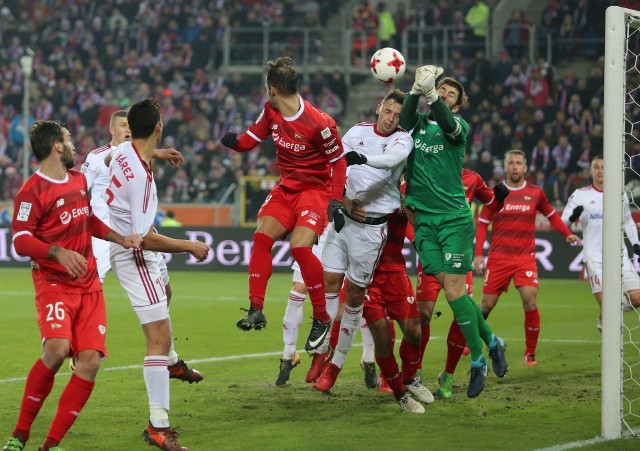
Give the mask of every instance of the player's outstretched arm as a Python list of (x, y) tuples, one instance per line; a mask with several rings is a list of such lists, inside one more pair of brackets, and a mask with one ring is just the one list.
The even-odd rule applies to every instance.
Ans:
[(153, 158), (160, 160), (167, 161), (173, 167), (180, 167), (183, 162), (184, 164), (184, 159), (181, 153), (177, 150), (173, 148), (167, 148), (163, 149), (155, 149), (153, 153)]
[(417, 108), (419, 100), (419, 94), (413, 94), (409, 93), (406, 97), (403, 103), (401, 111), (400, 120), (399, 125), (404, 129), (408, 131), (412, 130), (417, 124), (419, 119), (419, 115), (417, 111)]
[(200, 261), (205, 259), (209, 251), (209, 247), (205, 244), (199, 241), (184, 240), (171, 238), (158, 233), (152, 229), (143, 237), (142, 244), (143, 249), (168, 253), (181, 253), (185, 252), (189, 253)]

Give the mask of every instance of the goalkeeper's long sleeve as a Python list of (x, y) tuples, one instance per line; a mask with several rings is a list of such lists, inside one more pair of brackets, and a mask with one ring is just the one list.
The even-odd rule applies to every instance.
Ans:
[(455, 139), (461, 134), (462, 128), (459, 122), (455, 120), (455, 117), (445, 102), (439, 97), (436, 101), (431, 104), (431, 113), (434, 119), (443, 130), (450, 138)]
[(400, 116), (400, 126), (404, 129), (408, 131), (412, 130), (417, 124), (419, 119), (419, 115), (417, 111), (418, 102), (420, 96), (416, 94), (407, 94), (403, 103)]

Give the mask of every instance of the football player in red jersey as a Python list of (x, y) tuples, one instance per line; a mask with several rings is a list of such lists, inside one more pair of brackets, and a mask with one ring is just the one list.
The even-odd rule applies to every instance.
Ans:
[[(540, 328), (540, 317), (537, 305), (538, 277), (535, 253), (535, 238), (536, 218), (538, 211), (548, 218), (553, 228), (564, 236), (568, 243), (576, 243), (581, 240), (571, 232), (551, 205), (541, 188), (527, 183), (525, 177), (527, 170), (526, 157), (522, 150), (511, 150), (505, 153), (504, 163), (506, 176), (504, 183), (510, 192), (502, 210), (497, 213), (484, 208), (477, 223), (475, 248), (474, 269), (479, 274), (484, 274), (483, 293), (481, 305), (482, 314), (486, 319), (499, 300), (501, 293), (506, 292), (512, 278), (521, 298), (525, 316), (525, 339), (526, 343), (525, 364), (529, 366), (536, 366), (535, 352)], [(493, 223), (491, 241), (486, 266), (483, 254), (483, 249), (489, 223)]]
[(337, 233), (344, 224), (341, 201), (346, 179), (346, 165), (342, 143), (334, 119), (301, 98), (298, 92), (298, 77), (291, 58), (281, 57), (266, 64), (266, 88), (269, 98), (257, 120), (241, 135), (229, 131), (221, 140), (222, 144), (239, 152), (247, 152), (272, 135), (276, 148), (277, 164), (281, 173), (280, 181), (266, 198), (258, 213), (258, 226), (254, 235), (253, 246), (249, 264), (249, 292), (250, 306), (246, 315), (236, 323), (241, 330), (260, 329), (266, 326), (266, 318), (262, 312), (267, 283), (272, 273), (271, 251), (274, 241), (290, 235), (291, 254), (298, 264), (313, 307), (313, 325), (304, 348), (313, 353), (323, 342), (329, 330), (331, 320), (326, 308), (322, 262), (312, 253), (312, 248), (325, 226), (326, 220), (334, 221)]
[(32, 424), (53, 387), (55, 375), (67, 356), (76, 357), (76, 368), (59, 399), (58, 408), (41, 450), (55, 449), (74, 422), (93, 391), (101, 357), (107, 356), (105, 344), (106, 314), (102, 290), (91, 245), (92, 235), (118, 244), (126, 248), (139, 248), (143, 237), (136, 234), (124, 237), (112, 230), (93, 215), (89, 203), (86, 179), (82, 173), (71, 169), (75, 163), (75, 150), (68, 130), (58, 123), (51, 121), (36, 121), (30, 131), (30, 142), (35, 155), (40, 164), (39, 170), (26, 181), (14, 200), (13, 241), (17, 253), (32, 258), (32, 273), (36, 299), (37, 319), (42, 341), (42, 354), (31, 369), (27, 377), (18, 420), (11, 437), (3, 449), (10, 450), (22, 450), (29, 437)]

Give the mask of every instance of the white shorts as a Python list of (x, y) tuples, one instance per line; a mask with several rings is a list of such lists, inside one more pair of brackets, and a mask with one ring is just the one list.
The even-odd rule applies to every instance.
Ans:
[[(623, 259), (623, 266), (622, 270), (623, 282), (623, 290), (626, 292), (640, 290), (640, 277), (633, 267), (633, 265), (628, 257)], [(602, 292), (602, 262), (598, 262), (594, 261), (585, 263), (592, 291), (593, 294)]]
[(110, 242), (94, 237), (92, 237), (92, 243), (93, 253), (96, 259), (97, 267), (99, 278), (101, 283), (103, 283), (105, 279), (107, 273), (111, 267), (110, 260)]
[(122, 287), (126, 290), (132, 306), (138, 317), (141, 324), (162, 320), (169, 317), (165, 287), (159, 265), (158, 253), (151, 251), (139, 250), (126, 250), (113, 243), (112, 245), (111, 266)]
[(169, 275), (167, 265), (161, 252), (156, 252), (158, 259), (158, 265), (162, 279), (164, 285), (166, 286), (169, 282)]
[[(324, 233), (318, 237), (318, 243), (312, 247), (312, 251), (317, 258), (321, 261), (324, 245), (326, 238), (327, 230), (326, 228)], [(300, 270), (299, 265), (295, 259), (291, 267), (293, 271), (293, 275), (292, 280), (295, 283), (304, 283)]]
[(357, 222), (345, 216), (345, 224), (340, 233), (336, 233), (333, 223), (329, 224), (322, 257), (324, 271), (343, 274), (353, 283), (358, 286), (364, 288), (370, 284), (379, 261), (386, 241), (388, 228), (386, 223), (378, 225), (370, 225)]

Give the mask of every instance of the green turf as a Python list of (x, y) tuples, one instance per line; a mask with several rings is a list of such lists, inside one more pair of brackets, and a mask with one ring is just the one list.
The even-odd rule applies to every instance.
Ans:
[[(422, 449), (531, 450), (591, 439), (600, 434), (600, 334), (596, 328), (597, 307), (586, 282), (543, 279), (539, 295), (542, 328), (537, 354), (539, 366), (531, 369), (523, 365), (524, 340), (522, 307), (514, 289), (503, 297), (488, 321), (496, 333), (506, 338), (509, 373), (501, 381), (490, 373), (485, 391), (476, 400), (466, 398), (468, 360), (464, 357), (454, 378), (454, 398), (427, 406), (425, 415), (402, 414), (391, 396), (365, 388), (359, 363), (361, 349), (359, 337), (331, 394), (321, 394), (303, 381), (311, 359), (305, 354), (299, 367), (293, 370), (289, 386), (274, 386), (282, 347), (281, 320), (291, 282), (290, 274), (274, 274), (269, 287), (265, 311), (270, 324), (265, 331), (240, 332), (234, 325), (246, 304), (247, 274), (173, 272), (171, 280), (174, 294), (171, 310), (177, 352), (206, 376), (198, 386), (171, 380), (172, 424), (181, 427), (181, 442), (191, 450), (275, 449), (292, 450)], [(141, 368), (145, 343), (136, 317), (112, 273), (104, 286), (108, 309), (108, 359), (104, 362), (92, 397), (62, 444), (68, 450), (150, 449), (139, 438), (149, 412)], [(0, 369), (0, 435), (5, 441), (15, 423), (26, 374), (40, 352), (29, 271), (22, 269), (4, 269), (0, 278), (0, 338), (3, 360)], [(443, 315), (432, 322), (432, 339), (428, 347), (423, 371), (427, 386), (435, 392), (437, 375), (444, 363), (446, 334), (452, 317), (449, 307), (441, 300), (435, 307)], [(41, 444), (55, 409), (55, 401), (69, 376), (67, 366), (62, 367), (52, 394), (35, 422), (27, 449), (36, 449)], [(633, 439), (591, 445), (588, 449), (639, 449), (640, 441)], [(298, 343), (301, 348), (310, 326), (310, 306), (305, 302), (305, 320)], [(480, 298), (480, 280), (476, 280), (476, 299)]]

